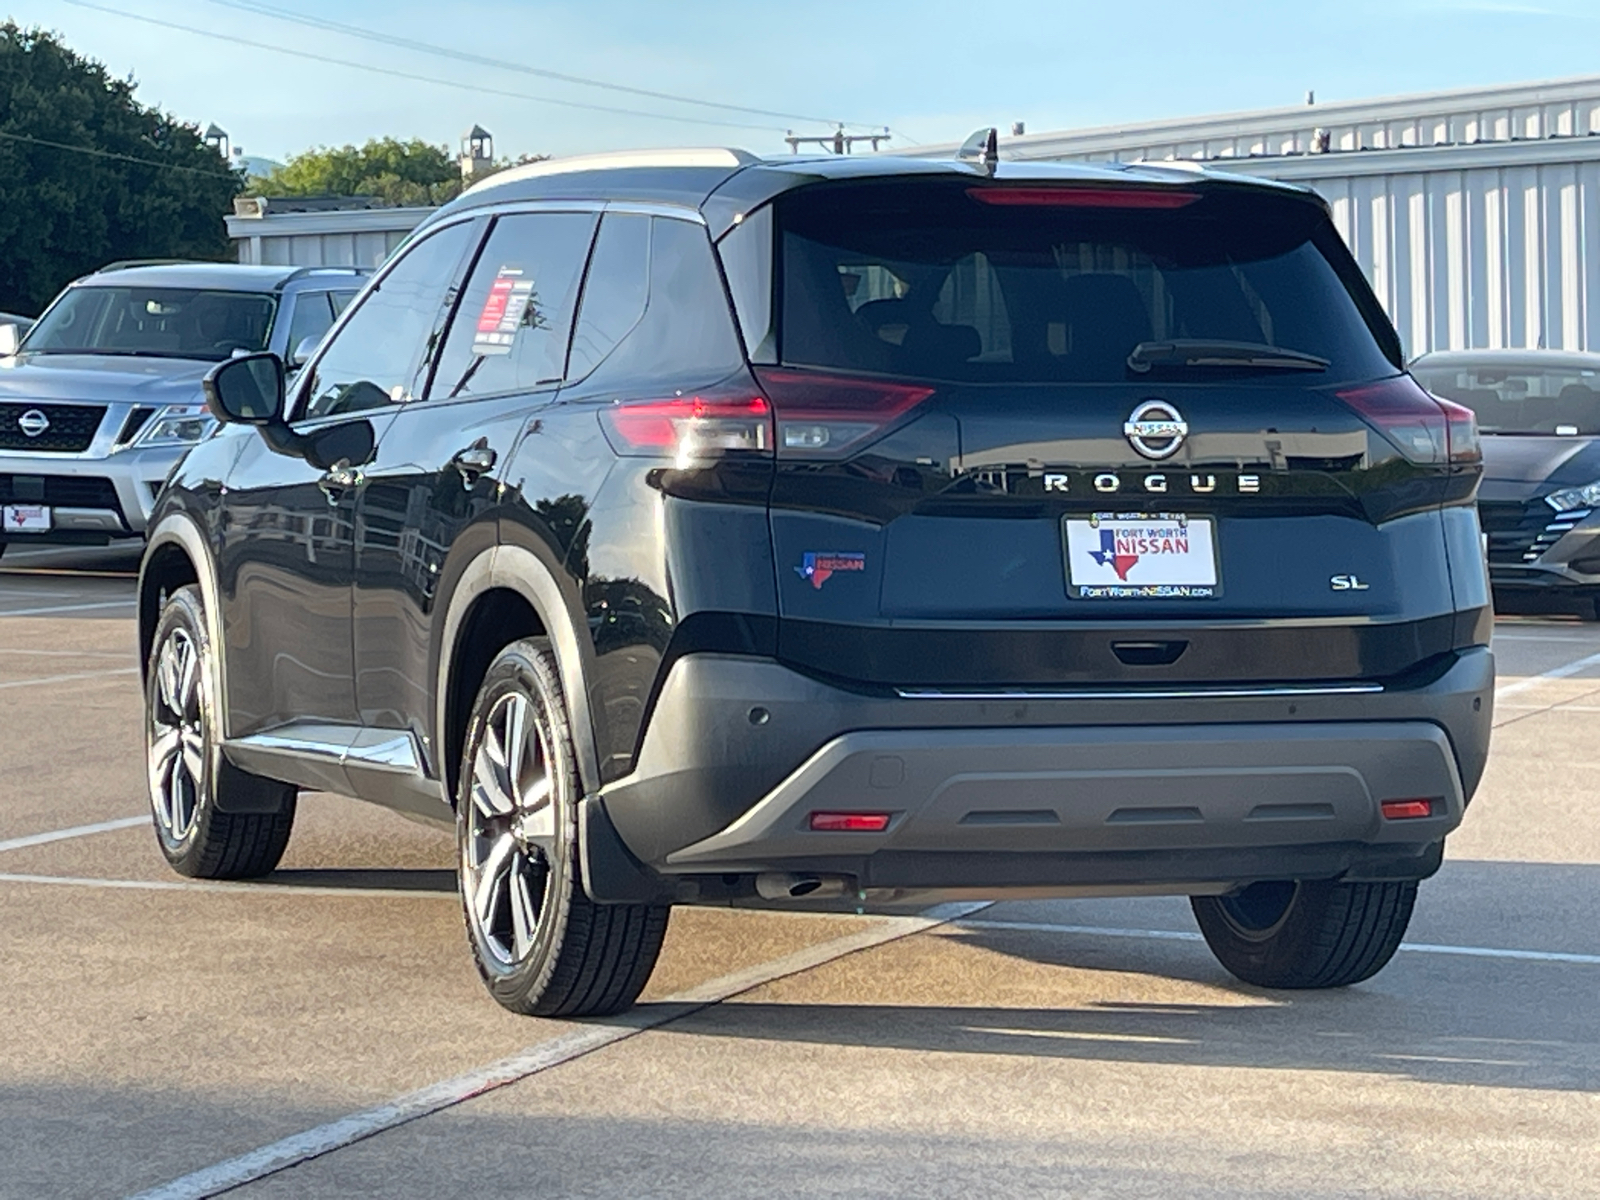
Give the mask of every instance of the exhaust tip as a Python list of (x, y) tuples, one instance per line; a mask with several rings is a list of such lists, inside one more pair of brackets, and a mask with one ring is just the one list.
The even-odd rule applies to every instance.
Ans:
[(755, 883), (757, 893), (761, 898), (769, 900), (787, 900), (831, 898), (845, 895), (851, 882), (844, 876), (805, 874), (781, 872), (765, 872), (757, 875)]

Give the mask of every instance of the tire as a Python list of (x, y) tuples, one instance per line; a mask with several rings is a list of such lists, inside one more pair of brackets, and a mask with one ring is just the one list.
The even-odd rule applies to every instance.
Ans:
[(669, 906), (641, 904), (596, 904), (587, 897), (580, 876), (576, 809), (582, 792), (557, 663), (546, 639), (536, 637), (511, 644), (490, 665), (468, 721), (456, 802), (460, 887), (467, 937), (480, 974), (496, 1002), (518, 1014), (544, 1016), (599, 1016), (623, 1011), (637, 999), (654, 967), (667, 926)]
[[(157, 624), (146, 674), (146, 724), (147, 780), (158, 844), (168, 863), (181, 875), (206, 879), (241, 879), (262, 876), (275, 869), (288, 843), (295, 812), (297, 788), (243, 772), (224, 759), (220, 751), (216, 710), (210, 683), (211, 646), (199, 589), (190, 585), (174, 592), (167, 600)], [(226, 807), (250, 811), (220, 811), (218, 800)]]
[(1254, 883), (1231, 897), (1191, 897), (1192, 908), (1206, 942), (1221, 964), (1243, 982), (1269, 988), (1294, 989), (1335, 988), (1362, 982), (1381, 970), (1397, 950), (1410, 920), (1419, 884), (1414, 881), (1347, 883), (1328, 881)]

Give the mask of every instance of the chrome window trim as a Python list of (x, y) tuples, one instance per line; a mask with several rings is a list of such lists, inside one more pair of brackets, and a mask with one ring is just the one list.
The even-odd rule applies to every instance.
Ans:
[(1141, 689), (1022, 689), (956, 690), (928, 688), (897, 688), (896, 693), (901, 699), (928, 700), (1002, 701), (1139, 699), (1162, 700), (1179, 699), (1331, 696), (1382, 693), (1385, 689), (1382, 684), (1370, 683), (1335, 685), (1279, 685), (1256, 687)]

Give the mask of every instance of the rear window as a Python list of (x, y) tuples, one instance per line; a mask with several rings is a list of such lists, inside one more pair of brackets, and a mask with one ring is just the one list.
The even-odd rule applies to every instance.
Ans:
[[(790, 365), (974, 382), (1113, 383), (1142, 378), (1128, 368), (1129, 355), (1141, 344), (1183, 339), (1255, 344), (1328, 360), (1326, 371), (1294, 376), (1307, 382), (1334, 383), (1394, 374), (1362, 306), (1376, 307), (1325, 213), (1299, 200), (1247, 193), (1210, 194), (1177, 209), (981, 203), (968, 194), (971, 182), (821, 186), (781, 197), (777, 207), (781, 360)], [(1262, 372), (1230, 371), (1228, 377), (1253, 382)]]
[(1475, 412), (1482, 433), (1584, 436), (1600, 434), (1600, 371), (1578, 368), (1489, 362), (1431, 366), (1423, 359), (1412, 371), (1420, 383), (1434, 394), (1469, 407)]

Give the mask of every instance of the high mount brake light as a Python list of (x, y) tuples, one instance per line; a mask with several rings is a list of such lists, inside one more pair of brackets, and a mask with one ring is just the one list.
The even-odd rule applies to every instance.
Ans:
[(836, 376), (813, 372), (774, 368), (756, 368), (756, 374), (776, 416), (776, 447), (779, 458), (835, 458), (880, 431), (933, 394), (931, 386)]
[(1185, 207), (1201, 198), (1198, 193), (1149, 188), (1121, 187), (1022, 187), (992, 186), (967, 188), (967, 196), (982, 203), (999, 206), (1038, 207), (1073, 207), (1169, 210)]
[(1369, 385), (1337, 392), (1339, 398), (1396, 442), (1408, 459), (1421, 464), (1468, 464), (1482, 461), (1481, 445), (1473, 411), (1461, 405), (1432, 396), (1406, 374)]
[(686, 461), (720, 456), (733, 450), (770, 453), (773, 444), (771, 405), (752, 388), (719, 388), (668, 399), (619, 403), (601, 412), (604, 422), (615, 435), (617, 450), (626, 454), (671, 457)]

